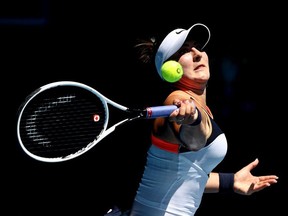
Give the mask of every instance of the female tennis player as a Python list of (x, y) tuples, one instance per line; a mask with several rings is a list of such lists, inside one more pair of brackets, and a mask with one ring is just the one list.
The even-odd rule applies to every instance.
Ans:
[[(151, 139), (151, 146), (148, 151), (146, 165), (134, 201), (131, 211), (122, 214), (122, 215), (139, 216), (194, 216), (201, 203), (203, 193), (216, 193), (233, 192), (245, 195), (250, 195), (277, 183), (278, 176), (272, 175), (254, 176), (251, 172), (258, 164), (260, 160), (256, 159), (235, 173), (217, 173), (212, 171), (224, 158), (227, 152), (228, 144), (225, 134), (217, 124), (206, 100), (207, 84), (210, 77), (209, 60), (208, 56), (204, 49), (210, 39), (210, 31), (206, 25), (198, 23), (193, 25), (188, 29), (175, 29), (168, 34), (156, 49), (156, 53), (152, 51), (157, 46), (154, 40), (138, 43), (140, 58), (147, 63), (149, 59), (155, 59), (156, 70), (162, 80), (163, 78), (161, 68), (166, 61), (171, 60), (179, 62), (183, 69), (183, 76), (179, 81), (172, 83), (172, 90), (163, 102), (164, 105), (175, 105), (179, 107), (168, 118), (155, 118)], [(114, 215), (112, 210), (108, 215)]]

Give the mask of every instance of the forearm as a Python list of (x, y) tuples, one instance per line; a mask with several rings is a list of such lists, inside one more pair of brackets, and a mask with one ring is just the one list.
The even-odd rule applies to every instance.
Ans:
[(205, 191), (203, 192), (208, 193), (215, 193), (219, 192), (219, 177), (218, 173), (212, 172), (209, 175), (209, 176), (208, 180), (206, 184)]

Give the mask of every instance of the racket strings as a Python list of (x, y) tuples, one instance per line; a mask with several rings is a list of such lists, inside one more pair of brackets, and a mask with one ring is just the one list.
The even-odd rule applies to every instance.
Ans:
[(64, 157), (76, 153), (85, 149), (104, 129), (107, 116), (104, 105), (101, 100), (89, 91), (74, 87), (63, 87), (60, 92), (59, 88), (49, 90), (37, 95), (25, 108), (22, 114), (22, 119), (20, 125), (20, 131), (22, 142), (26, 149), (33, 154), (42, 157)]

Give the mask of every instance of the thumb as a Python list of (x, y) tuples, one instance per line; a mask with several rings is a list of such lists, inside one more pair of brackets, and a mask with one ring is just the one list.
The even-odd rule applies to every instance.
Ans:
[(247, 166), (248, 169), (251, 170), (255, 168), (258, 164), (259, 162), (258, 158), (257, 158), (249, 164)]

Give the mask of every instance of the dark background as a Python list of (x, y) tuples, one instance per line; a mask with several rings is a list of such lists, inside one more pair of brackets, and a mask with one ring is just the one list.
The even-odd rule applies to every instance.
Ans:
[(161, 82), (155, 71), (136, 62), (133, 50), (135, 39), (139, 37), (145, 38), (157, 35), (163, 36), (177, 27), (188, 28), (196, 22), (202, 22), (210, 28), (212, 35), (207, 51), (210, 58), (211, 76), (208, 89), (207, 101), (214, 114), (216, 120), (225, 132), (228, 139), (229, 147), (227, 156), (215, 170), (226, 172), (235, 172), (256, 158), (260, 160), (258, 167), (252, 172), (256, 175), (275, 174), (279, 176), (279, 183), (251, 196), (210, 194), (205, 194), (197, 216), (206, 215), (213, 213), (224, 215), (244, 214), (283, 215), (285, 210), (282, 203), (287, 194), (287, 175), (284, 171), (287, 164), (284, 149), (286, 145), (286, 113), (284, 104), (287, 97), (284, 78), (287, 74), (286, 33), (286, 13), (283, 6), (275, 2), (256, 4), (252, 6), (243, 2), (223, 3), (162, 3), (151, 2), (135, 3), (93, 3), (89, 1), (73, 3), (69, 1), (34, 0), (29, 2), (23, 1), (12, 1), (0, 4), (1, 69), (2, 75), (2, 114), (5, 119), (2, 146), (2, 189), (5, 193), (2, 199), (3, 210), (10, 215), (101, 215), (114, 205), (129, 208), (136, 190), (145, 162), (145, 156), (149, 143), (151, 121), (140, 121), (121, 126), (111, 135), (85, 154), (75, 159), (61, 163), (43, 163), (30, 158), (20, 149), (16, 134), (17, 110), (27, 95), (37, 88), (52, 81), (71, 80), (82, 82), (95, 88), (109, 98), (125, 106), (140, 107), (159, 105), (162, 101), (166, 84)]

